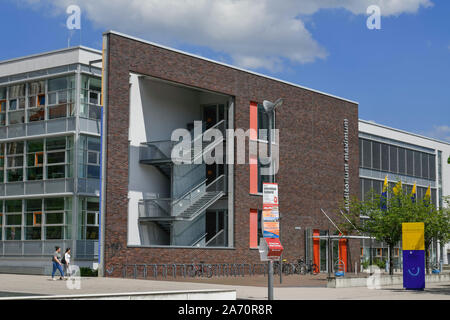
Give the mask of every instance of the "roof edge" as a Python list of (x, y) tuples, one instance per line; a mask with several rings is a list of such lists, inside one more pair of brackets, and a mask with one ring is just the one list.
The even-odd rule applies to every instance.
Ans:
[(434, 138), (428, 137), (418, 134), (395, 128), (394, 128), (384, 125), (371, 121), (360, 119), (359, 118), (359, 122), (361, 122), (365, 124), (372, 125), (382, 128), (390, 130), (409, 135), (432, 141), (450, 146), (450, 142), (448, 142)]
[(136, 37), (132, 36), (112, 30), (109, 30), (105, 32), (104, 31), (103, 35), (112, 34), (116, 35), (136, 41), (151, 45), (167, 50), (185, 55), (196, 58), (213, 63), (217, 64), (240, 71), (244, 72), (258, 76), (275, 81), (296, 87), (327, 96), (333, 98), (344, 101), (354, 104), (359, 105), (359, 103), (351, 100), (334, 95), (330, 94), (317, 90), (303, 86), (290, 82), (276, 78), (252, 71), (221, 62), (211, 59), (197, 55), (173, 48), (156, 43)]
[(34, 54), (6, 60), (0, 61), (0, 65), (15, 62), (17, 62), (33, 58), (41, 57), (58, 53), (60, 53), (78, 50), (82, 50), (94, 53), (101, 55), (102, 51), (95, 49), (83, 46), (76, 46), (72, 47), (60, 49), (59, 49), (41, 53)]

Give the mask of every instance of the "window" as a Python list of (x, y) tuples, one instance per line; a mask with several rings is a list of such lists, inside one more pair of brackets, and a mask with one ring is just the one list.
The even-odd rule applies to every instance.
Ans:
[(15, 85), (8, 88), (8, 97), (9, 101), (8, 116), (8, 120), (9, 124), (18, 124), (26, 122), (24, 118), (25, 114), (24, 110), (26, 105), (25, 92), (25, 88), (26, 88), (25, 84), (18, 84), (20, 85)]
[(21, 230), (22, 232), (22, 200), (6, 200), (5, 203), (5, 240), (22, 240)]
[(98, 138), (84, 136), (80, 136), (80, 148), (79, 152), (80, 158), (80, 168), (79, 173), (81, 178), (87, 178), (100, 179), (100, 139)]
[(45, 120), (45, 81), (39, 81), (35, 82), (29, 83), (28, 88), (28, 120), (29, 122)]
[(389, 150), (389, 146), (386, 144), (381, 144), (381, 170), (384, 171), (389, 171), (389, 154), (390, 156)]
[(4, 182), (4, 178), (5, 162), (5, 144), (0, 144), (0, 183), (2, 183)]
[(414, 176), (419, 177), (423, 176), (422, 175), (421, 164), (421, 153), (417, 151), (413, 151), (414, 163)]
[(428, 179), (429, 177), (429, 166), (428, 161), (429, 159), (428, 154), (425, 153), (421, 153), (421, 177), (425, 179)]
[(42, 199), (30, 199), (25, 201), (25, 218), (26, 222), (25, 229), (25, 240), (41, 240), (42, 236), (42, 223), (43, 225), (42, 216)]
[(51, 198), (47, 199), (44, 199), (45, 219), (45, 235), (46, 239), (64, 239), (65, 237), (64, 233), (66, 217), (65, 210), (65, 203), (64, 198)]
[(380, 170), (381, 168), (381, 144), (377, 142), (372, 142), (372, 168), (376, 170)]
[(24, 142), (13, 142), (7, 144), (7, 182), (23, 181), (23, 162)]
[(367, 140), (363, 139), (362, 145), (363, 147), (363, 159), (362, 164), (363, 162), (363, 167), (366, 168), (371, 169), (372, 167), (372, 149), (371, 142)]
[(43, 180), (44, 152), (44, 140), (35, 140), (33, 141), (28, 141), (27, 144), (27, 180)]
[(101, 118), (101, 79), (99, 78), (91, 77), (84, 75), (82, 77), (81, 101), (80, 108), (80, 116), (86, 118), (92, 119), (96, 119), (96, 120)]
[(0, 125), (3, 126), (6, 124), (6, 120), (7, 102), (7, 98), (6, 91), (7, 91), (6, 87), (0, 87)]
[(66, 166), (67, 162), (66, 159), (66, 155), (71, 152), (66, 150), (66, 137), (59, 138), (46, 139), (46, 163), (47, 179), (57, 179), (66, 177)]
[(389, 163), (389, 171), (393, 173), (397, 173), (398, 171), (398, 148), (394, 146), (389, 146), (389, 152), (390, 156)]
[(3, 240), (3, 202), (4, 201), (0, 200), (0, 241)]
[(71, 116), (74, 116), (74, 103), (75, 99), (74, 94), (74, 77), (63, 77), (59, 78), (51, 79), (48, 82), (48, 118), (51, 119), (63, 118)]
[(403, 175), (406, 174), (406, 149), (402, 148), (398, 148), (398, 173)]
[(99, 234), (99, 198), (90, 197), (88, 198), (84, 198), (80, 199), (81, 214), (80, 217), (81, 221), (80, 226), (80, 236), (79, 234), (80, 239), (94, 240), (98, 240)]

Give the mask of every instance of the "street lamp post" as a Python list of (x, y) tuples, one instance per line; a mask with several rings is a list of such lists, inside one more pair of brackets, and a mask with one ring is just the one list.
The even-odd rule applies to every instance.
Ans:
[[(263, 107), (265, 112), (268, 116), (269, 121), (268, 140), (268, 162), (270, 166), (270, 170), (272, 170), (272, 143), (271, 132), (273, 120), (273, 114), (275, 109), (283, 104), (283, 99), (280, 98), (274, 102), (267, 101), (267, 100), (263, 101)], [(269, 259), (268, 264), (268, 300), (273, 300), (273, 277), (274, 273), (273, 266), (273, 261)], [(281, 269), (281, 263), (280, 265), (280, 271)], [(280, 279), (281, 282), (281, 277)], [(280, 275), (281, 276), (281, 272)]]

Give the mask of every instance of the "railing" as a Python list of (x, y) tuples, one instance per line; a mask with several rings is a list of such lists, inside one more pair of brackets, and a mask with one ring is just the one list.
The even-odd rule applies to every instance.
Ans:
[(208, 247), (218, 247), (225, 246), (225, 230), (223, 229), (221, 230), (209, 240), (206, 242), (205, 246)]
[[(164, 161), (185, 162), (189, 159), (192, 163), (204, 154), (203, 153), (223, 140), (208, 142), (203, 142), (204, 136), (212, 132), (213, 129), (217, 129), (222, 133), (222, 137), (224, 137), (226, 126), (225, 120), (222, 120), (209, 129), (205, 131), (199, 136), (194, 138), (191, 142), (191, 146), (189, 150), (179, 149), (184, 153), (181, 155), (177, 154), (176, 158), (172, 153), (174, 146), (178, 144), (178, 142), (169, 140), (149, 142), (141, 143), (140, 154), (140, 161), (154, 161), (152, 162)], [(202, 150), (195, 150), (196, 144), (199, 144), (199, 139), (201, 142)], [(187, 156), (189, 151), (190, 157)]]
[(221, 191), (226, 192), (227, 188), (226, 187), (226, 182), (225, 175), (221, 175), (212, 182), (207, 185), (206, 188), (206, 192), (219, 192)]
[(204, 233), (201, 237), (193, 242), (192, 247), (195, 247), (196, 246), (202, 241), (206, 238), (207, 234), (208, 233)]
[(172, 150), (175, 144), (174, 141), (167, 140), (165, 141), (158, 141), (152, 142), (142, 143), (140, 149), (140, 161), (167, 161), (171, 160), (171, 156)]
[[(191, 159), (192, 163), (196, 163), (199, 157), (202, 157), (205, 152), (213, 148), (218, 144), (222, 142), (225, 136), (226, 124), (225, 120), (222, 120), (216, 124), (212, 127), (206, 130), (201, 136), (195, 137), (191, 144), (191, 150), (194, 150), (191, 154)], [(222, 135), (222, 139), (218, 139), (213, 141), (203, 141), (204, 137), (212, 133), (213, 130), (219, 130)], [(200, 144), (199, 139), (201, 142), (202, 150), (198, 150), (199, 152), (195, 149), (196, 144)]]
[(167, 217), (171, 216), (171, 198), (155, 198), (153, 199), (144, 199), (139, 202), (139, 216), (140, 218), (163, 217)]
[(175, 217), (182, 216), (183, 212), (201, 198), (207, 192), (225, 192), (226, 190), (225, 175), (222, 175), (206, 186), (206, 179), (195, 186), (180, 198), (173, 201), (171, 198), (164, 198), (144, 199), (139, 202), (139, 218), (162, 217)]
[(190, 190), (184, 194), (184, 195), (172, 202), (172, 213), (174, 216), (178, 216), (190, 206), (203, 195), (204, 195), (206, 188), (206, 179), (196, 185)]

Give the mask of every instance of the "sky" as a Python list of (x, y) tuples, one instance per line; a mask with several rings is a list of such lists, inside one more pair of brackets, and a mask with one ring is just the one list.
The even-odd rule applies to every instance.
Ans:
[[(0, 60), (13, 58), (67, 47), (70, 36), (70, 46), (81, 45), (101, 49), (102, 32), (113, 30), (240, 67), (359, 102), (359, 118), (450, 142), (450, 1), (444, 0), (210, 0), (0, 0), (0, 27), (3, 31)], [(67, 6), (77, 4), (81, 10), (81, 30), (69, 31), (66, 26)], [(369, 29), (366, 21), (371, 18), (366, 8), (376, 4), (380, 9), (381, 29)]]

